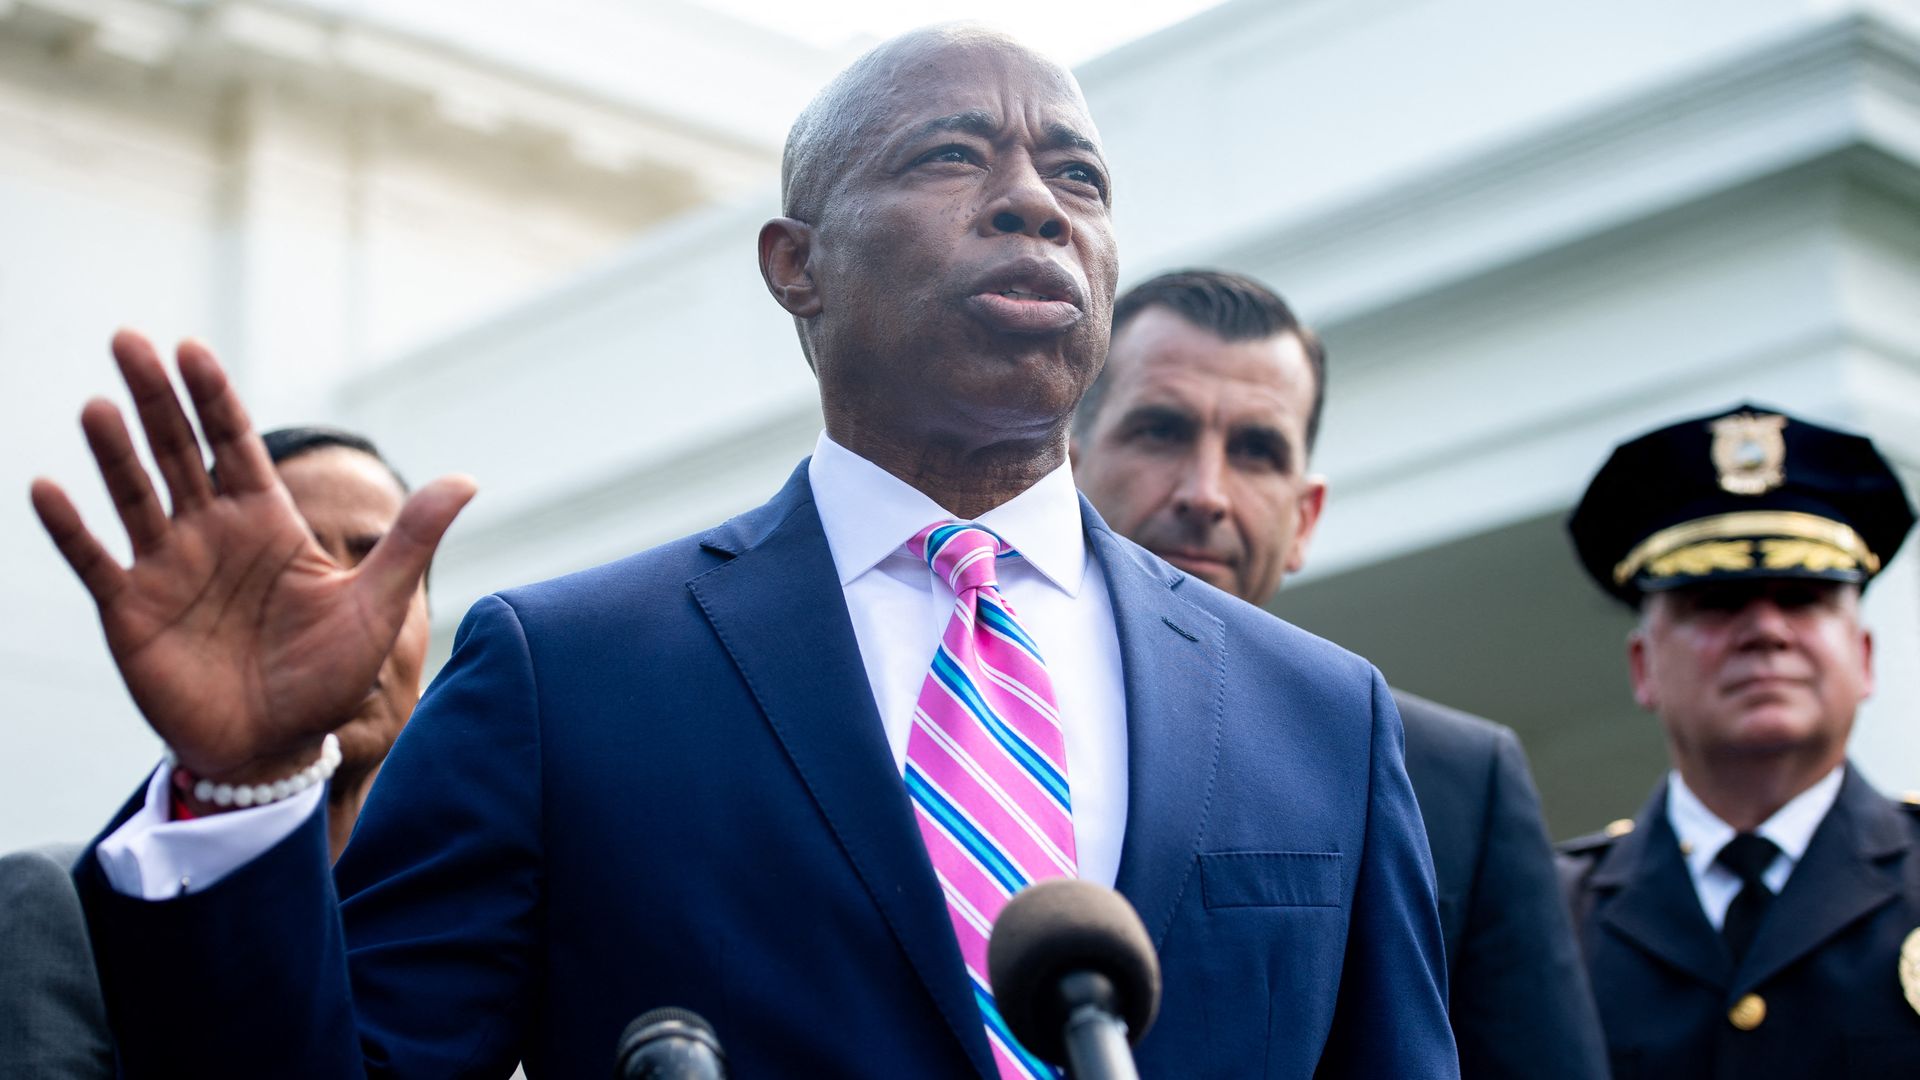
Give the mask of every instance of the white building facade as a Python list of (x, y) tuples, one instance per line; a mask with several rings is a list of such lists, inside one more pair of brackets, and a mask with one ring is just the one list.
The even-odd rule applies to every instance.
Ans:
[[(157, 755), (106, 654), (91, 606), (35, 522), (24, 494), (33, 475), (51, 475), (70, 489), (90, 523), (122, 553), (126, 547), (78, 433), (78, 408), (92, 394), (123, 399), (106, 346), (117, 326), (136, 326), (166, 344), (191, 333), (211, 342), (235, 374), (260, 425), (339, 420), (341, 382), (612, 256), (637, 234), (708, 206), (756, 196), (777, 172), (784, 120), (847, 56), (799, 45), (689, 3), (558, 0), (541, 5), (475, 3), (462, 12), (462, 38), (430, 38), (407, 0), (368, 5), (384, 22), (344, 0), (0, 0), (0, 373), (0, 491), (0, 586), (0, 676), (13, 706), (0, 715), (0, 848), (92, 834)], [(609, 50), (600, 33), (629, 44)]]
[[(1631, 620), (1584, 580), (1564, 535), (1563, 517), (1613, 443), (1670, 420), (1750, 399), (1873, 434), (1913, 481), (1920, 456), (1920, 4), (1890, 0), (1620, 0), (1604, 5), (1513, 0), (1238, 0), (1084, 65), (1079, 72), (1114, 166), (1125, 284), (1175, 266), (1214, 265), (1250, 272), (1276, 285), (1330, 343), (1329, 406), (1314, 467), (1330, 476), (1333, 496), (1307, 572), (1282, 593), (1275, 610), (1372, 658), (1395, 684), (1515, 726), (1527, 744), (1556, 836), (1587, 830), (1636, 808), (1665, 761), (1656, 726), (1630, 702), (1622, 641)], [(813, 444), (820, 414), (791, 323), (765, 295), (752, 255), (757, 226), (776, 210), (772, 136), (762, 131), (758, 163), (713, 153), (759, 174), (736, 187), (720, 165), (681, 202), (586, 272), (503, 306), (489, 294), (461, 327), (416, 347), (370, 312), (347, 342), (297, 318), (279, 348), (311, 347), (322, 374), (278, 375), (265, 347), (289, 308), (253, 300), (227, 312), (216, 274), (114, 281), (114, 319), (184, 328), (238, 321), (247, 390), (268, 403), (324, 389), (327, 413), (373, 435), (412, 476), (473, 472), (483, 491), (450, 535), (435, 571), (436, 636), (443, 651), (465, 606), (484, 592), (616, 557), (714, 522), (769, 495)], [(1905, 553), (1870, 591), (1866, 612), (1878, 635), (1879, 689), (1856, 729), (1855, 758), (1884, 790), (1920, 787), (1920, 571)], [(98, 642), (84, 598), (47, 549), (9, 589), (32, 612), (12, 649), (58, 684), (25, 746), (57, 761), (64, 718), (107, 707)], [(106, 365), (59, 374), (13, 407), (65, 413), (106, 382)], [(127, 787), (125, 770), (76, 794), (58, 836), (85, 832)], [(85, 481), (77, 437), (51, 455), (36, 445), (32, 469)], [(436, 317), (433, 298), (392, 297), (390, 320)], [(123, 715), (86, 728), (150, 754)], [(549, 212), (556, 222), (588, 214), (569, 189)], [(105, 332), (57, 353), (92, 357)], [(11, 374), (21, 356), (0, 325)]]

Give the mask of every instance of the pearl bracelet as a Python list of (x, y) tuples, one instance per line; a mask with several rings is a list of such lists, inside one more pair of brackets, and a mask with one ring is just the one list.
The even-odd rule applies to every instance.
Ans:
[[(192, 788), (193, 796), (200, 801), (224, 808), (231, 806), (242, 808), (268, 804), (284, 800), (330, 779), (338, 768), (342, 758), (339, 741), (335, 734), (329, 732), (324, 738), (319, 759), (293, 776), (265, 784), (249, 785), (217, 784), (207, 779), (196, 779)], [(177, 758), (169, 747), (165, 758), (169, 766), (177, 765)]]

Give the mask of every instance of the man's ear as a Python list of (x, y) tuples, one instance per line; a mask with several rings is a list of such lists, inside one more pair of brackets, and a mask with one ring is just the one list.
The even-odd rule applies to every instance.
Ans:
[(1873, 649), (1874, 642), (1871, 630), (1861, 629), (1861, 643), (1864, 683), (1863, 681), (1864, 692), (1863, 697), (1870, 696), (1874, 688)]
[(770, 220), (763, 225), (758, 235), (758, 253), (761, 272), (769, 291), (779, 304), (794, 317), (804, 319), (819, 314), (822, 304), (812, 273), (814, 230), (811, 226), (796, 219), (782, 217)]
[(1658, 704), (1651, 677), (1649, 665), (1648, 646), (1644, 629), (1637, 627), (1627, 634), (1627, 655), (1630, 677), (1635, 701), (1644, 710), (1651, 712), (1657, 711)]
[(1323, 475), (1309, 475), (1302, 479), (1302, 488), (1296, 509), (1297, 519), (1292, 548), (1286, 557), (1285, 573), (1296, 574), (1304, 567), (1310, 543), (1323, 510), (1329, 484)]

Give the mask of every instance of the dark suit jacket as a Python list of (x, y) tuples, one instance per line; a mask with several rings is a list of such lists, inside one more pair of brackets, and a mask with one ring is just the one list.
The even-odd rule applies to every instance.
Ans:
[(63, 1080), (112, 1077), (114, 1065), (104, 1006), (80, 903), (70, 872), (82, 849), (77, 844), (12, 853), (0, 858), (0, 1077)]
[[(946, 912), (880, 724), (803, 466), (771, 502), (710, 531), (588, 572), (482, 599), (463, 622), (452, 657), (391, 753), (338, 869), (338, 917), (318, 820), (206, 892), (156, 904), (113, 894), (90, 858), (79, 871), (113, 1021), (130, 1074), (503, 1076), (524, 1056), (530, 1076), (602, 1077), (621, 1027), (637, 1013), (671, 1003), (713, 1021), (739, 1077), (992, 1077), (994, 1068)], [(1145, 1075), (1165, 1077), (1445, 1077), (1455, 1072), (1429, 855), (1403, 765), (1399, 722), (1382, 679), (1363, 661), (1184, 576), (1111, 532), (1083, 502), (1090, 546), (1109, 582), (1125, 669), (1130, 804), (1118, 884), (1139, 911), (1165, 966), (1162, 1016), (1138, 1051)], [(166, 993), (191, 971), (195, 994)]]
[(1428, 835), (1435, 868), (1450, 987), (1451, 1018), (1465, 1080), (1556, 1078), (1563, 1080), (1605, 1080), (1606, 1056), (1597, 1014), (1560, 891), (1540, 807), (1519, 742), (1509, 729), (1397, 690), (1393, 693), (1406, 730), (1406, 763)]
[[(1743, 963), (1735, 970), (1720, 938), (1704, 915), (1666, 815), (1664, 781), (1643, 809), (1629, 834), (1568, 844), (1583, 950), (1588, 960), (1617, 1080), (1669, 1077), (1691, 1080), (1765, 1080), (1769, 1078), (1920, 1077), (1920, 1008), (1904, 999), (1896, 965), (1903, 938), (1920, 926), (1920, 816), (1880, 796), (1849, 767), (1839, 795), (1778, 897), (1773, 901)], [(1730, 1009), (1750, 993), (1764, 1001), (1765, 1018), (1750, 1031), (1731, 1024)]]

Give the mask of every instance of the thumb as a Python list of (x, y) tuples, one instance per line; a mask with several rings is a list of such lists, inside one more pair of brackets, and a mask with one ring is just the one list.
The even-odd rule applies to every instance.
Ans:
[(376, 609), (394, 610), (402, 606), (414, 592), (448, 527), (478, 490), (473, 479), (462, 474), (438, 478), (410, 495), (394, 525), (359, 565), (359, 585), (370, 592)]

